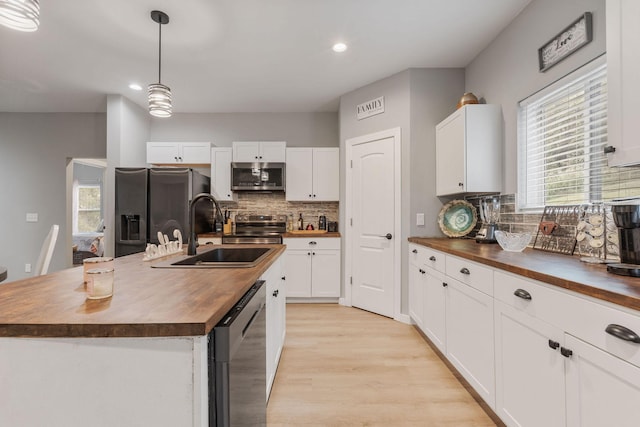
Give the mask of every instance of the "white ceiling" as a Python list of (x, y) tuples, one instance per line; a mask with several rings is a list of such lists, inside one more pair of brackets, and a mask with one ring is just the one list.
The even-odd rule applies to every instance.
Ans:
[[(0, 27), (0, 112), (94, 112), (106, 110), (105, 94), (122, 94), (146, 109), (146, 86), (158, 79), (158, 26), (149, 16), (150, 10), (159, 9), (169, 14), (170, 23), (162, 27), (162, 82), (172, 88), (174, 113), (213, 112), (312, 112), (337, 111), (339, 96), (385, 77), (412, 67), (465, 67), (531, 0), (81, 0), (41, 0), (41, 22), (39, 30), (33, 33), (24, 33)], [(349, 47), (345, 53), (337, 54), (330, 49), (336, 41), (344, 41)], [(141, 93), (127, 87), (133, 81), (144, 87)]]

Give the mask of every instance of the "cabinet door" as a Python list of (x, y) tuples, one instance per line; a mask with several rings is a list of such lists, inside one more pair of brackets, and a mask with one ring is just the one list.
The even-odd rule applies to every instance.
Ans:
[(259, 142), (249, 141), (235, 141), (232, 143), (233, 153), (233, 162), (258, 162), (260, 154), (260, 147)]
[(637, 76), (640, 72), (640, 28), (637, 20), (640, 15), (640, 3), (636, 0), (606, 0), (606, 29), (608, 118), (608, 145), (615, 147), (615, 153), (608, 154), (609, 166), (618, 166), (636, 164), (640, 163), (640, 143), (637, 137), (636, 119), (640, 114), (640, 108), (637, 101), (640, 96), (640, 80)]
[(313, 201), (339, 201), (339, 148), (313, 148)]
[(424, 301), (423, 331), (436, 347), (444, 354), (446, 353), (446, 279), (442, 274), (430, 268), (423, 266), (423, 273)]
[(194, 143), (180, 143), (181, 153), (181, 163), (192, 164), (211, 164), (211, 144), (204, 142), (196, 142)]
[(424, 330), (424, 324), (423, 320), (424, 314), (424, 287), (426, 279), (424, 267), (417, 263), (409, 263), (409, 313), (410, 317), (421, 330)]
[(446, 320), (446, 340), (447, 356), (449, 360), (485, 401), (491, 408), (495, 408), (495, 387), (493, 313), (493, 298), (454, 279), (447, 277)]
[(311, 294), (312, 297), (340, 297), (340, 250), (312, 250), (311, 283), (312, 283)]
[(287, 273), (287, 286), (286, 297), (300, 297), (302, 298), (311, 297), (311, 250), (296, 250), (286, 249), (284, 256), (284, 268)]
[(266, 141), (264, 142), (260, 142), (259, 159), (260, 162), (286, 162), (286, 142), (280, 141)]
[(559, 347), (563, 342), (563, 335), (562, 331), (515, 308), (499, 301), (495, 301), (495, 346), (496, 368), (496, 413), (508, 426), (529, 427), (546, 426), (544, 427), (565, 426), (565, 388), (564, 357), (560, 354)]
[(228, 147), (221, 148), (211, 148), (211, 192), (217, 200), (228, 201), (236, 200), (237, 196), (231, 191), (231, 174), (232, 148)]
[(287, 201), (307, 201), (312, 200), (313, 190), (313, 185), (312, 181), (313, 177), (312, 171), (313, 167), (313, 152), (311, 148), (286, 148), (286, 183), (285, 196)]
[(567, 402), (567, 427), (598, 427), (603, 426), (634, 427), (639, 425), (640, 415), (640, 368), (619, 359), (585, 342), (567, 334), (565, 338), (565, 348), (572, 350), (572, 355), (566, 360)]
[(465, 191), (466, 181), (465, 171), (466, 163), (465, 138), (465, 122), (464, 109), (460, 109), (455, 113), (450, 116), (436, 127), (436, 194), (439, 196), (460, 193)]
[(147, 144), (147, 163), (154, 164), (166, 164), (179, 163), (180, 151), (178, 143), (149, 142)]

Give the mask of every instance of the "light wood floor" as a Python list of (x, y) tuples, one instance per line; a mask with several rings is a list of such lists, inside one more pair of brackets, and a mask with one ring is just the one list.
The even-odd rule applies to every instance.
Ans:
[(287, 333), (285, 345), (267, 409), (268, 427), (285, 426), (460, 426), (496, 426), (492, 421), (412, 326), (364, 311), (335, 304), (287, 304)]

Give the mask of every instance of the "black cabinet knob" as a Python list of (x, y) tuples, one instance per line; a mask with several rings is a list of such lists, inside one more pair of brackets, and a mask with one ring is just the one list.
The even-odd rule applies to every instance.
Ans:
[(443, 287), (447, 287), (448, 285), (448, 283), (444, 282), (442, 284)]
[(573, 353), (572, 350), (566, 348), (561, 346), (560, 351), (563, 356), (568, 358), (572, 356)]
[(436, 257), (432, 255), (433, 256), (430, 256), (429, 260), (432, 261), (436, 261)]
[(282, 276), (281, 279), (281, 280), (285, 281), (283, 280), (286, 280), (286, 276)]
[(413, 253), (415, 254), (418, 253), (417, 249), (413, 249), (412, 252)]

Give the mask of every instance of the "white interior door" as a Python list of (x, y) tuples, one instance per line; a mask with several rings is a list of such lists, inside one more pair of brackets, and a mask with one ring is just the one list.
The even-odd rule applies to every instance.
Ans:
[(395, 281), (396, 241), (400, 236), (395, 236), (396, 224), (395, 147), (396, 142), (394, 135), (354, 145), (351, 152), (352, 165), (351, 196), (352, 231), (350, 241), (352, 254), (351, 271), (352, 293), (352, 305), (382, 315), (393, 317), (395, 304)]

